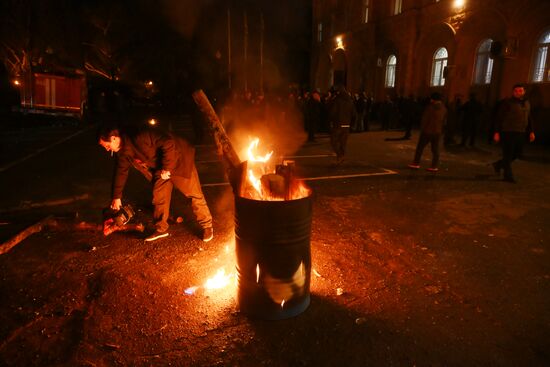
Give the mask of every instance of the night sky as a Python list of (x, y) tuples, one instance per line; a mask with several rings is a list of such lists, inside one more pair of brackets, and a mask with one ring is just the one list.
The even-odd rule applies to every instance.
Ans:
[[(12, 77), (27, 70), (30, 59), (33, 71), (64, 72), (75, 69), (86, 70), (88, 80), (115, 80), (119, 83), (133, 84), (152, 79), (163, 94), (173, 94), (199, 87), (208, 90), (228, 88), (228, 9), (231, 21), (231, 48), (232, 88), (243, 90), (246, 78), (248, 89), (257, 90), (260, 85), (260, 46), (262, 13), (264, 21), (264, 86), (266, 91), (285, 90), (291, 82), (307, 86), (308, 78), (311, 14), (311, 3), (304, 1), (242, 1), (220, 0), (213, 1), (173, 0), (154, 1), (150, 0), (85, 0), (81, 1), (61, 0), (2, 0), (0, 7), (0, 50), (8, 75)], [(248, 23), (247, 62), (244, 62), (244, 19), (246, 13)]]

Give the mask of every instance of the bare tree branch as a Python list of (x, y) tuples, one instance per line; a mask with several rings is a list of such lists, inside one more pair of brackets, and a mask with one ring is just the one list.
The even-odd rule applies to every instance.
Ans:
[(94, 67), (91, 63), (87, 62), (85, 62), (85, 69), (91, 72), (97, 73), (97, 74), (102, 76), (110, 80), (111, 80), (111, 76), (109, 74), (104, 71)]

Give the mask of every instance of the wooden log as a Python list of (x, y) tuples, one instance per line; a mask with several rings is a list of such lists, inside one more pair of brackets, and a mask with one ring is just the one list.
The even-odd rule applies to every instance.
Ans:
[(284, 177), (284, 200), (291, 200), (292, 190), (292, 184), (294, 180), (294, 168), (295, 162), (292, 160), (284, 160), (282, 165), (276, 165), (276, 173)]
[(270, 174), (266, 174), (261, 177), (262, 191), (264, 193), (269, 193), (268, 197), (284, 199), (286, 195), (285, 177), (278, 174), (272, 173)]
[(42, 231), (43, 228), (48, 225), (53, 221), (53, 216), (49, 216), (28, 227), (11, 238), (7, 241), (0, 245), (0, 255), (4, 254), (10, 251), (14, 247), (22, 241), (31, 235), (38, 232)]
[(240, 166), (241, 162), (222, 124), (204, 92), (201, 90), (197, 90), (192, 95), (194, 100), (198, 107), (205, 117), (213, 134), (218, 151), (222, 153), (227, 162), (231, 167), (232, 169), (236, 169)]
[(240, 170), (239, 172), (240, 174), (238, 178), (235, 178), (232, 180), (237, 181), (238, 179), (238, 196), (242, 197), (246, 197), (246, 192), (248, 188), (248, 179), (247, 181), (248, 173), (248, 161), (244, 161), (240, 166)]

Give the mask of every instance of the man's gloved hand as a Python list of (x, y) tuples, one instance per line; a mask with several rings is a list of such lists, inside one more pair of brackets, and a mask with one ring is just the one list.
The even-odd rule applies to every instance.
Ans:
[(166, 180), (170, 179), (171, 175), (170, 171), (165, 170), (161, 170), (160, 175), (161, 178), (165, 180)]

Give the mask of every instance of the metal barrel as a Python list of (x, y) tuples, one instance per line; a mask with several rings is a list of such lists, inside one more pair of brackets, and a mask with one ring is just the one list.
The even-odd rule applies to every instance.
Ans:
[(236, 267), (238, 280), (237, 302), (241, 312), (249, 316), (269, 320), (275, 320), (293, 317), (301, 313), (309, 306), (310, 300), (311, 258), (310, 242), (312, 211), (312, 203), (311, 196), (295, 200), (281, 201), (260, 201), (235, 196)]

